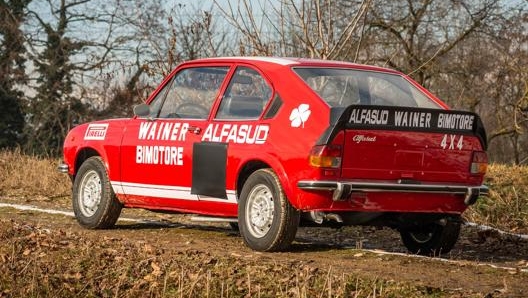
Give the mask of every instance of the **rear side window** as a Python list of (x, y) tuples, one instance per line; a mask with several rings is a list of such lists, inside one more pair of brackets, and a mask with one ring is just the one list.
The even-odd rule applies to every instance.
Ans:
[(246, 67), (238, 67), (235, 72), (228, 86), (220, 104), (216, 117), (216, 119), (255, 119), (259, 118), (272, 94), (272, 89), (267, 82), (256, 70)]
[(358, 104), (367, 105), (401, 106), (408, 107), (435, 108), (440, 108), (439, 106), (404, 78), (398, 75), (378, 72), (349, 69), (331, 68), (294, 68), (293, 70), (302, 78), (309, 87), (313, 90), (328, 104), (332, 107), (345, 107)]

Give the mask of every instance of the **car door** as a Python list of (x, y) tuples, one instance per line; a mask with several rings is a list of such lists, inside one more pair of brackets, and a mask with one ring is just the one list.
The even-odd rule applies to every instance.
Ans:
[[(281, 100), (277, 95), (273, 98), (273, 90), (271, 85), (256, 68), (240, 65), (235, 69), (222, 97), (216, 112), (207, 127), (202, 137), (202, 141), (217, 144), (225, 144), (227, 151), (227, 162), (223, 167), (228, 167), (225, 186), (228, 197), (236, 194), (237, 170), (245, 161), (259, 159), (259, 154), (267, 140), (270, 130), (270, 121), (275, 115), (281, 104)], [(266, 110), (268, 104), (274, 107)]]
[(189, 67), (178, 70), (170, 79), (165, 81), (164, 86), (150, 102), (150, 116), (142, 118), (136, 117), (129, 121), (124, 134), (121, 147), (121, 181), (113, 184), (118, 192), (125, 194), (125, 203), (130, 206), (141, 207), (151, 209), (161, 209), (193, 212), (199, 209), (198, 203), (200, 191), (192, 191), (193, 183), (193, 155), (195, 144), (201, 142), (201, 136), (205, 128), (212, 108), (219, 94), (224, 81), (229, 71), (229, 65)]

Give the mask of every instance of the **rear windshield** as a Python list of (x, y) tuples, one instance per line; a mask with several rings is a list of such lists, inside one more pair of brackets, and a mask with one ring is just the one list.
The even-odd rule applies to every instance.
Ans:
[(312, 89), (325, 101), (332, 107), (345, 107), (356, 104), (429, 108), (440, 108), (439, 106), (403, 77), (398, 75), (378, 72), (336, 68), (297, 67), (293, 69), (307, 84)]

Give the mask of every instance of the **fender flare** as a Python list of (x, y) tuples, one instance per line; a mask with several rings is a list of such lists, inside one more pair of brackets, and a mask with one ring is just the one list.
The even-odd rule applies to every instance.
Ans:
[[(279, 178), (279, 180), (283, 189), (284, 193), (294, 208), (299, 209), (299, 205), (295, 191), (296, 185), (291, 184), (290, 178), (287, 174), (283, 166), (277, 158), (271, 154), (263, 152), (259, 154), (259, 158), (248, 158), (242, 161), (236, 172), (236, 182), (235, 186), (237, 190), (241, 189), (243, 185), (238, 185), (239, 180), (240, 182), (241, 175), (244, 175), (244, 170), (248, 164), (253, 162), (262, 164), (272, 169)], [(258, 169), (263, 167), (258, 167), (254, 169)]]

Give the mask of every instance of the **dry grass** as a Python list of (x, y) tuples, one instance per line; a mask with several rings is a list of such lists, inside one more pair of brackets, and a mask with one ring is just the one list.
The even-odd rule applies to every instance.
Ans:
[(61, 160), (41, 158), (25, 155), (16, 150), (14, 151), (0, 151), (0, 196), (7, 196), (11, 197), (20, 196), (39, 196), (54, 197), (69, 196), (71, 192), (71, 183), (67, 175), (59, 173), (56, 168)]
[(481, 197), (474, 206), (473, 206), (465, 213), (465, 217), (469, 220), (499, 228), (507, 231), (521, 233), (528, 233), (528, 166), (517, 166), (493, 164), (489, 168), (485, 183), (490, 187), (490, 197)]

